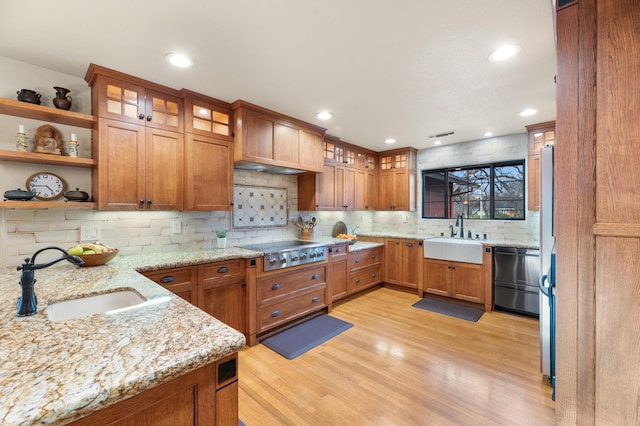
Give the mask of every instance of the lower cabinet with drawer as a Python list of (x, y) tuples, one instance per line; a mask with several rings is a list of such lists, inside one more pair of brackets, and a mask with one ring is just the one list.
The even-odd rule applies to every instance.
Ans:
[(174, 268), (155, 271), (144, 272), (143, 275), (194, 305), (197, 305), (197, 266), (188, 266), (186, 267)]
[(249, 309), (247, 342), (251, 347), (261, 340), (314, 314), (327, 310), (328, 305), (327, 270), (327, 262), (325, 261), (306, 266), (299, 266), (273, 271), (263, 271), (263, 258), (257, 258), (253, 278), (251, 272), (247, 272)]
[(349, 275), (347, 289), (348, 296), (369, 288), (382, 282), (381, 269), (381, 247), (374, 247), (376, 248), (367, 249), (349, 253)]
[(197, 306), (206, 312), (242, 333), (246, 335), (246, 286), (244, 280), (244, 260), (240, 259), (225, 261), (215, 262), (198, 265), (198, 299)]

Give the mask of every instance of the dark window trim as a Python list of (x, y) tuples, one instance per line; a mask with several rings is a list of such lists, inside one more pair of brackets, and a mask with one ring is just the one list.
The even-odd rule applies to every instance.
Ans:
[[(461, 169), (467, 169), (490, 168), (490, 188), (489, 192), (490, 196), (490, 217), (481, 219), (477, 218), (464, 218), (470, 220), (490, 220), (513, 221), (525, 221), (527, 212), (526, 206), (527, 194), (527, 186), (526, 188), (527, 176), (526, 177), (527, 168), (526, 159), (518, 159), (520, 160), (499, 161), (499, 162), (447, 167), (434, 169), (422, 170), (422, 206), (421, 219), (429, 219), (452, 220), (449, 216), (449, 203), (444, 201), (445, 217), (437, 217), (425, 216), (424, 206), (425, 186), (426, 174), (439, 173), (444, 172), (445, 180), (444, 187), (448, 194), (448, 183), (449, 172)], [(501, 167), (504, 166), (523, 166), (523, 200), (524, 206), (522, 218), (495, 218), (495, 196), (494, 192), (495, 187), (494, 182), (495, 176), (494, 171), (496, 167)]]

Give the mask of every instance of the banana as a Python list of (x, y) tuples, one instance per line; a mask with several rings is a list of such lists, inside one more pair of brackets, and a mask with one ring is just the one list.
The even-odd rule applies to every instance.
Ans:
[(103, 253), (108, 251), (109, 250), (105, 247), (101, 245), (94, 244), (88, 243), (82, 243), (81, 246), (84, 250), (93, 250), (98, 254)]

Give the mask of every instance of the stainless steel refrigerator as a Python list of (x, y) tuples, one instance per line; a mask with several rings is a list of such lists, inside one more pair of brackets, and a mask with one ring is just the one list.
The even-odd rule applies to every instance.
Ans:
[(554, 293), (555, 279), (555, 241), (553, 229), (554, 207), (554, 180), (553, 173), (554, 161), (553, 157), (554, 151), (553, 146), (545, 146), (541, 152), (540, 189), (540, 297), (540, 313), (539, 317), (540, 331), (541, 365), (543, 374), (548, 377), (555, 390), (555, 297)]

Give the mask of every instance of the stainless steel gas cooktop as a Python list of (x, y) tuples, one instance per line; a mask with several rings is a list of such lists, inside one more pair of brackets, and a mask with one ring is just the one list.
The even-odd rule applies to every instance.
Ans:
[(264, 271), (276, 270), (299, 265), (321, 261), (326, 259), (326, 245), (310, 241), (292, 240), (287, 241), (274, 242), (237, 246), (240, 248), (263, 252), (264, 254)]

